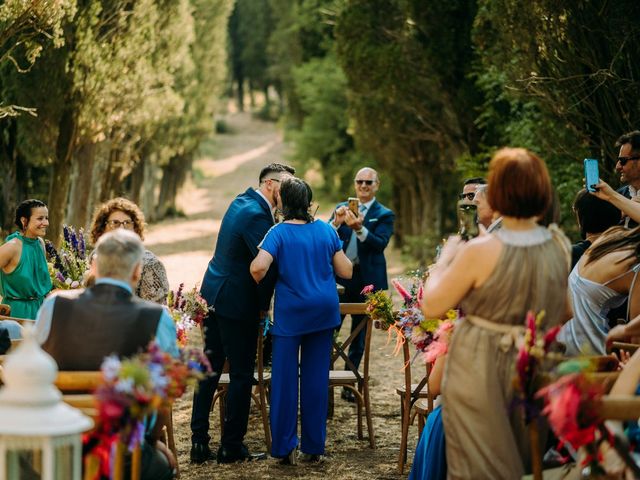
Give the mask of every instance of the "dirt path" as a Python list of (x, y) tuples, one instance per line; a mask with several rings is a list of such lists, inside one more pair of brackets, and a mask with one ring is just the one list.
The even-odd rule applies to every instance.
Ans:
[[(222, 217), (232, 199), (248, 187), (257, 185), (257, 175), (261, 167), (271, 162), (286, 161), (287, 149), (275, 125), (252, 120), (248, 114), (235, 114), (227, 120), (234, 133), (218, 136), (215, 158), (201, 158), (194, 167), (204, 176), (197, 184), (188, 186), (178, 200), (178, 205), (187, 217), (167, 221), (151, 226), (146, 237), (146, 246), (158, 255), (165, 264), (171, 285), (175, 289), (183, 281), (187, 287), (200, 283), (208, 262), (212, 254)], [(386, 334), (375, 330), (372, 342), (371, 372), (372, 400), (377, 449), (368, 449), (368, 440), (359, 441), (356, 434), (355, 407), (341, 400), (337, 392), (334, 417), (328, 421), (327, 438), (327, 460), (323, 465), (290, 467), (280, 466), (272, 459), (252, 464), (220, 465), (213, 463), (198, 465), (189, 465), (190, 432), (189, 425), (192, 393), (188, 392), (175, 406), (174, 420), (182, 479), (234, 479), (279, 478), (390, 479), (401, 478), (396, 472), (397, 458), (400, 439), (399, 400), (394, 388), (402, 383), (401, 357), (391, 357), (391, 346), (385, 346)], [(265, 451), (262, 428), (257, 412), (252, 412), (246, 442), (251, 451)], [(211, 447), (217, 448), (219, 440), (219, 420), (217, 410), (212, 414)], [(402, 270), (397, 251), (390, 251), (390, 274), (395, 274)], [(411, 459), (417, 438), (416, 427), (411, 427), (409, 442)], [(348, 319), (341, 333), (342, 339), (347, 337)]]

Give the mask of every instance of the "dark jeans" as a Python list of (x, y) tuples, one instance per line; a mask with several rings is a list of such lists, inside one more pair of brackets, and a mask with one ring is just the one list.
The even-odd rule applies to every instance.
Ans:
[[(355, 265), (353, 271), (353, 275), (351, 281), (344, 282), (345, 290), (344, 294), (340, 298), (340, 302), (345, 303), (361, 303), (365, 301), (365, 297), (361, 293), (362, 289), (366, 286), (363, 280), (359, 266)], [(348, 352), (348, 357), (355, 366), (358, 368), (364, 353), (365, 333), (366, 329), (362, 329), (350, 345)], [(352, 315), (352, 320), (350, 332), (353, 332), (358, 325), (365, 319), (365, 315)], [(344, 314), (341, 318), (341, 324), (345, 317)]]
[(257, 317), (253, 319), (232, 319), (212, 313), (205, 320), (205, 352), (210, 362), (215, 375), (200, 382), (198, 390), (194, 395), (191, 422), (192, 442), (209, 444), (209, 414), (211, 405), (225, 360), (229, 363), (230, 384), (226, 396), (224, 426), (224, 432), (220, 444), (232, 452), (242, 447), (242, 442), (246, 433), (249, 413), (257, 344), (257, 336), (259, 321)]

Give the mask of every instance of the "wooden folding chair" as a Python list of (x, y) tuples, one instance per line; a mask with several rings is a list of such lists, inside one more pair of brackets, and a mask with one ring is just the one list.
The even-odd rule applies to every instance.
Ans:
[(420, 405), (420, 409), (415, 409), (415, 414), (419, 416), (419, 434), (422, 430), (426, 417), (433, 409), (433, 398), (429, 395), (428, 388), (428, 381), (431, 369), (431, 366), (427, 363), (425, 376), (421, 379), (419, 383), (412, 383), (411, 362), (409, 341), (405, 341), (402, 347), (403, 355), (404, 377), (404, 384), (396, 389), (396, 393), (400, 396), (401, 412), (401, 438), (399, 455), (398, 460), (398, 469), (400, 474), (402, 474), (407, 460), (407, 450), (409, 426), (412, 422), (414, 415), (414, 406), (418, 406), (418, 400), (425, 400)]
[(10, 316), (11, 312), (11, 306), (7, 304), (0, 304), (0, 315), (5, 316)]
[(630, 354), (634, 354), (639, 347), (640, 349), (640, 345), (634, 343), (616, 342), (612, 342), (611, 346), (608, 349), (608, 351), (618, 351), (622, 350), (626, 351)]
[[(102, 381), (102, 373), (98, 371), (59, 371), (54, 385), (63, 393), (63, 401), (95, 419), (98, 414), (93, 393)], [(118, 441), (114, 463), (113, 480), (122, 480), (124, 476), (124, 465), (127, 446)], [(166, 439), (166, 443), (176, 459), (178, 458), (173, 436), (172, 409), (169, 409), (167, 423), (162, 426)], [(140, 478), (141, 466), (141, 450), (139, 445), (132, 451), (131, 470), (131, 479), (136, 480)]]
[[(329, 388), (342, 387), (351, 390), (356, 398), (357, 412), (357, 427), (358, 439), (363, 440), (363, 429), (362, 420), (363, 412), (366, 417), (370, 448), (375, 448), (375, 439), (373, 427), (369, 387), (369, 368), (370, 348), (373, 320), (367, 314), (365, 303), (340, 303), (340, 315), (366, 315), (365, 319), (359, 324), (345, 341), (341, 344), (334, 339), (333, 344), (333, 350), (330, 365)], [(365, 348), (362, 363), (363, 371), (361, 374), (348, 357), (346, 351), (359, 333), (365, 327)], [(332, 367), (339, 358), (345, 359), (347, 370), (337, 370)]]
[[(271, 451), (271, 435), (268, 411), (267, 412), (268, 396), (268, 392), (271, 379), (271, 374), (264, 371), (263, 349), (264, 335), (264, 329), (261, 325), (258, 332), (256, 369), (254, 376), (256, 383), (251, 395), (254, 402), (260, 411), (263, 427), (267, 451)], [(228, 389), (230, 381), (230, 376), (228, 372), (228, 363), (226, 362), (219, 380), (217, 390), (214, 397), (209, 411), (213, 411), (216, 401), (219, 401), (221, 436), (224, 431), (225, 403), (225, 399)]]

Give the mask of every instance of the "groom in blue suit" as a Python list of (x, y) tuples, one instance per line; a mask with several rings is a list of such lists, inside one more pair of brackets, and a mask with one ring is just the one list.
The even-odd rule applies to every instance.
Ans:
[(200, 293), (213, 309), (204, 322), (205, 350), (215, 375), (200, 382), (199, 389), (194, 395), (191, 423), (192, 437), (191, 459), (192, 463), (202, 463), (215, 457), (209, 446), (209, 414), (212, 401), (225, 360), (229, 363), (230, 382), (226, 398), (226, 414), (224, 420), (224, 431), (217, 454), (218, 463), (228, 463), (265, 457), (265, 455), (251, 455), (243, 442), (247, 427), (254, 370), (259, 323), (268, 310), (275, 283), (275, 269), (258, 286), (250, 274), (249, 265), (257, 254), (259, 245), (266, 233), (274, 224), (274, 211), (279, 202), (280, 182), (295, 173), (294, 168), (280, 164), (270, 164), (259, 173), (259, 189), (250, 188), (236, 197), (229, 207), (222, 221), (213, 257), (210, 261), (204, 276)]
[[(343, 249), (353, 264), (353, 276), (349, 281), (336, 277), (336, 281), (346, 288), (340, 302), (364, 302), (364, 297), (361, 292), (366, 285), (373, 285), (375, 290), (388, 289), (386, 263), (384, 253), (394, 229), (395, 214), (376, 200), (375, 196), (380, 184), (377, 172), (373, 168), (365, 167), (358, 171), (354, 180), (355, 191), (358, 198), (358, 216), (351, 212), (346, 201), (336, 207), (329, 223), (334, 227), (343, 243)], [(350, 346), (348, 356), (355, 366), (359, 366), (364, 350), (365, 331), (363, 328)], [(352, 319), (351, 332), (365, 317), (360, 315), (353, 315)], [(346, 388), (341, 395), (344, 399), (351, 402), (355, 401), (353, 393)]]

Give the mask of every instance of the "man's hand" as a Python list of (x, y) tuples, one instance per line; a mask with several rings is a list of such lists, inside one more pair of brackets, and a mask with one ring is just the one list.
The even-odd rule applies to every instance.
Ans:
[(336, 226), (334, 227), (340, 227), (345, 221), (346, 212), (350, 210), (345, 206), (340, 206), (335, 210), (334, 214), (334, 218), (332, 223)]
[(362, 230), (363, 225), (364, 217), (361, 213), (357, 218), (351, 211), (347, 209), (345, 216), (345, 222), (347, 226), (356, 231)]
[(596, 191), (590, 193), (600, 199), (605, 201), (610, 202), (616, 194), (615, 190), (609, 185), (605, 182), (601, 180), (595, 187)]

